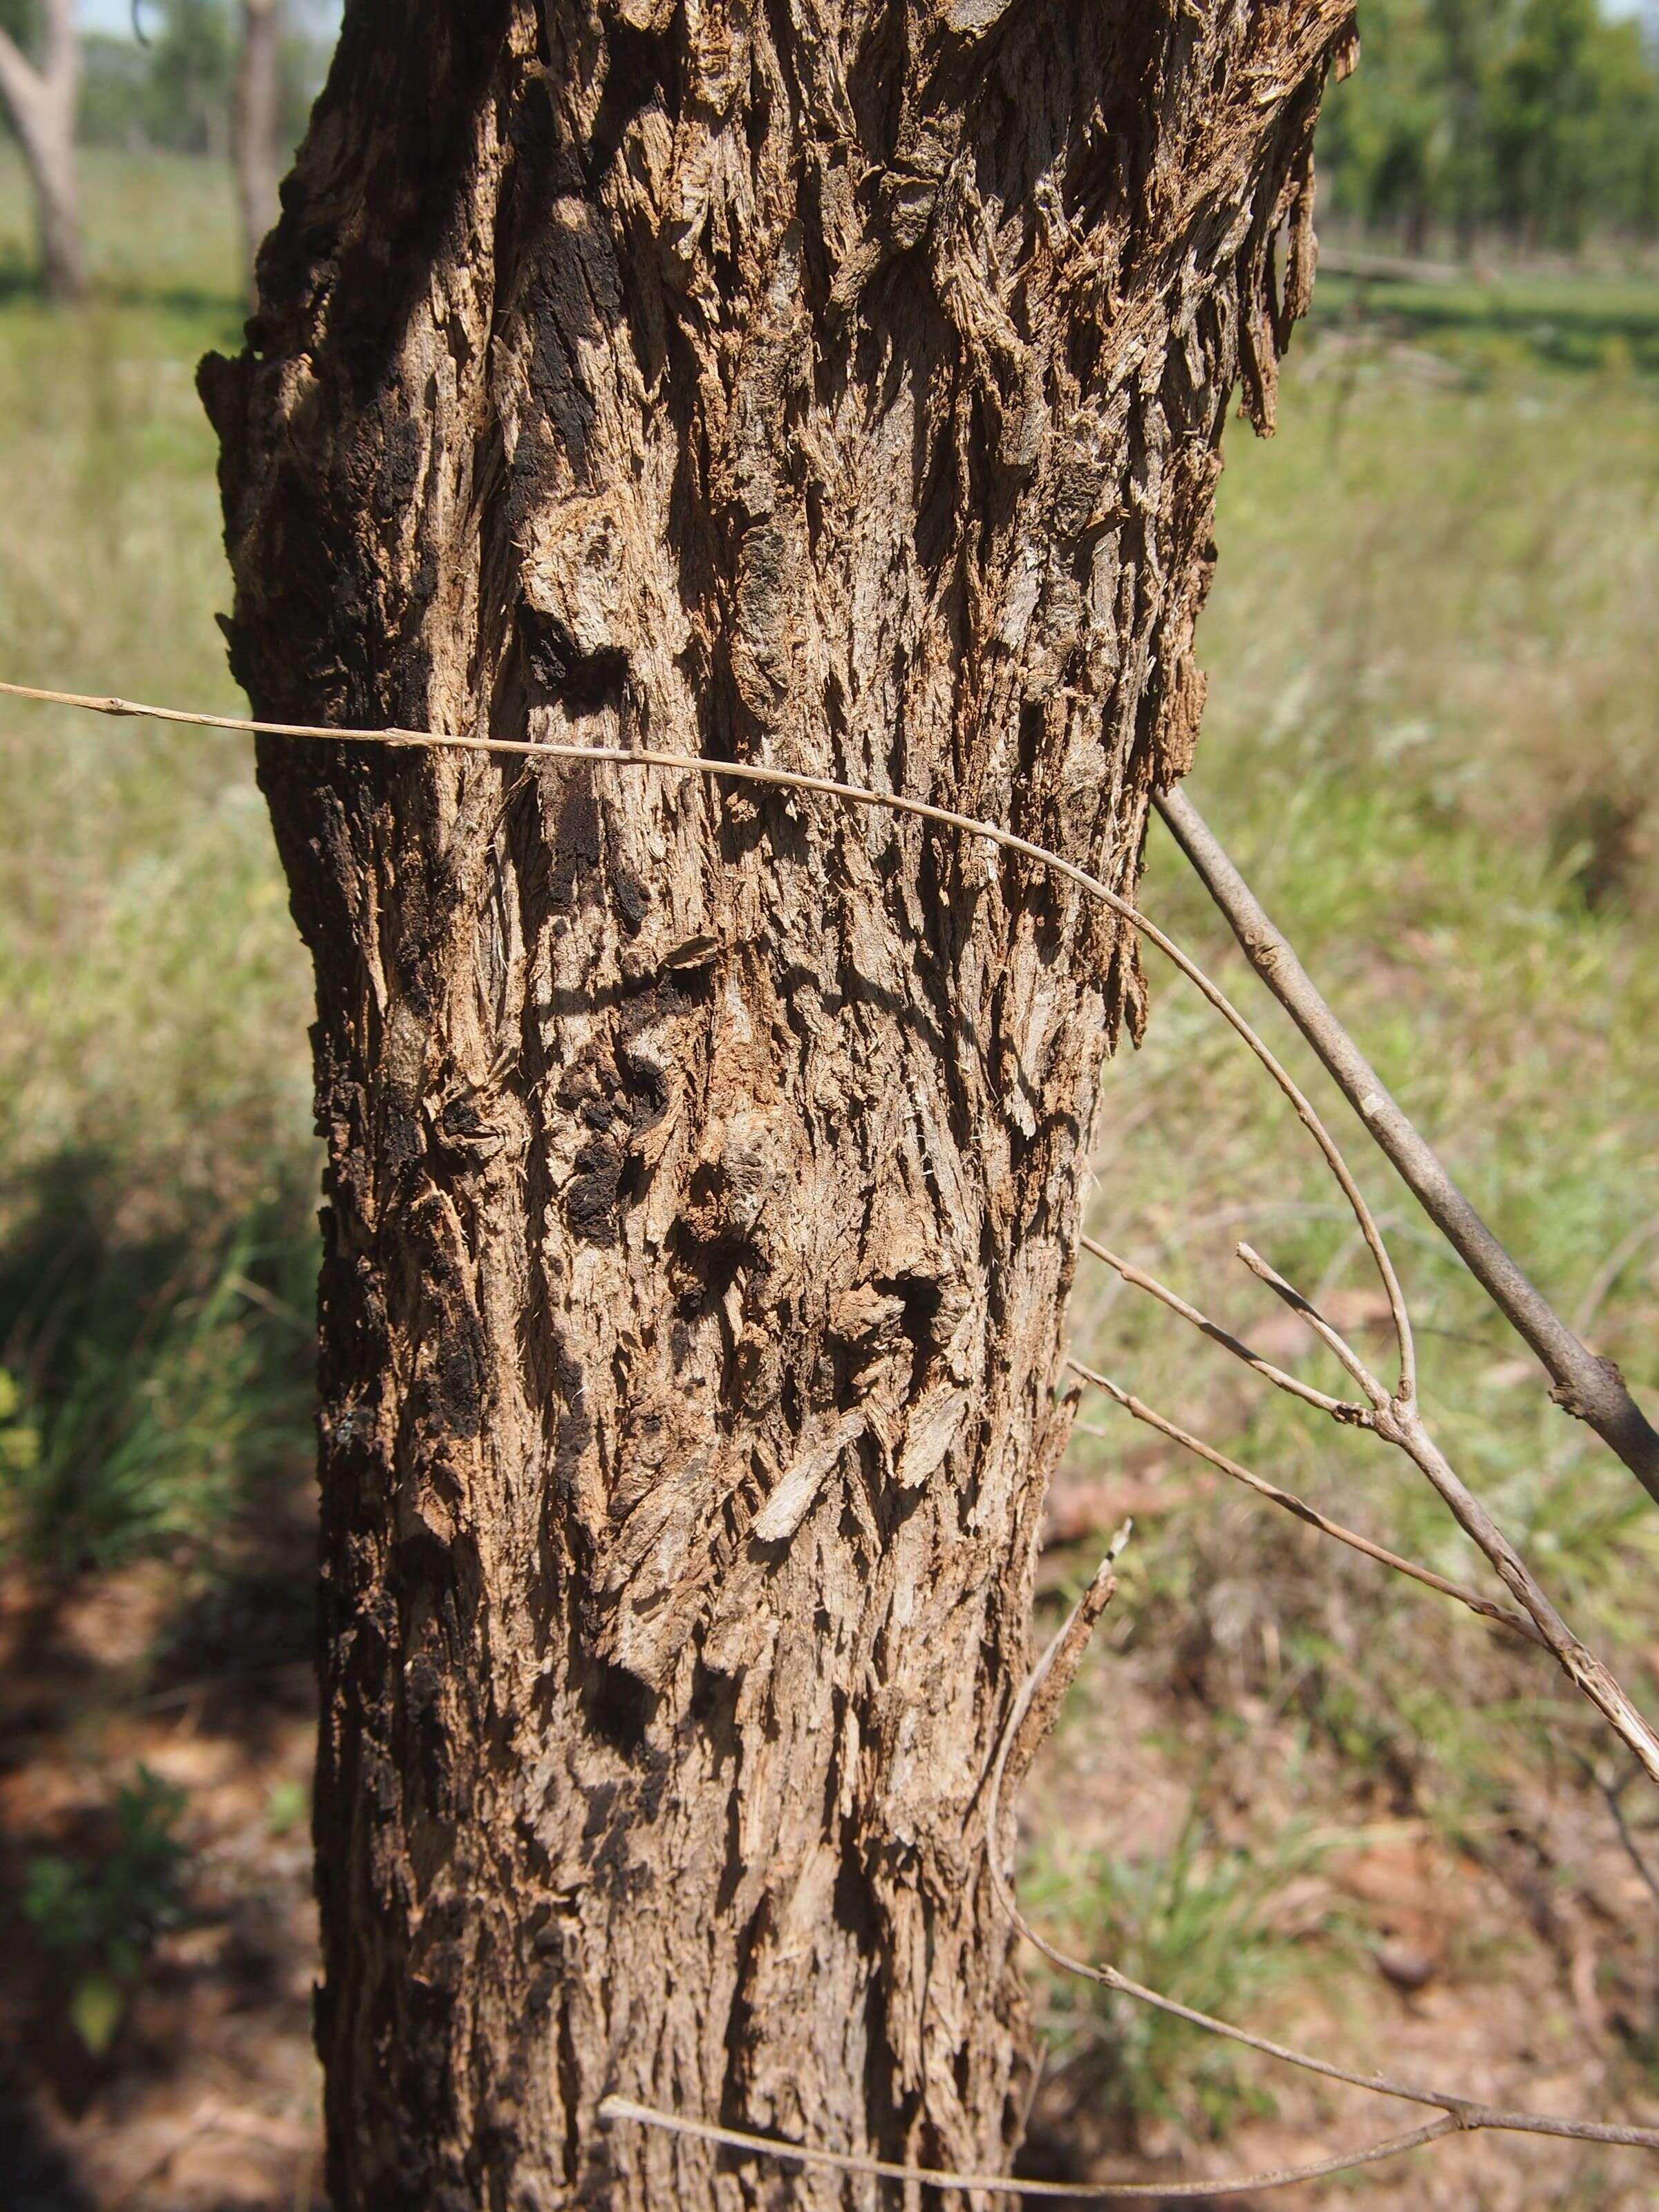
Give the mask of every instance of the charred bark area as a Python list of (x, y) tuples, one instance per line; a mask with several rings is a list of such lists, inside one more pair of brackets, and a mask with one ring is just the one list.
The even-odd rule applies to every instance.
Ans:
[[(987, 1766), (1024, 1663), (1039, 1509), (1067, 1423), (1059, 1362), (1099, 1064), (1142, 996), (1132, 946), (1042, 872), (872, 813), (644, 771), (272, 744), (259, 768), (317, 979), (316, 1100), (329, 1156), (321, 1322), (325, 1716), (317, 1811), (331, 2187), (342, 2208), (874, 2203), (874, 2185), (723, 2165), (706, 2147), (595, 2124), (605, 2091), (901, 2160), (995, 2166), (1018, 2132), (1022, 2001), (984, 1869)], [(1348, 4), (921, 4), (356, 0), (270, 242), (247, 351), (205, 366), (234, 576), (232, 663), (262, 716), (681, 749), (830, 773), (999, 819), (1133, 890), (1149, 791), (1188, 765), (1204, 687), (1191, 657), (1229, 393), (1267, 424), (1279, 346), (1310, 279), (1310, 129)]]

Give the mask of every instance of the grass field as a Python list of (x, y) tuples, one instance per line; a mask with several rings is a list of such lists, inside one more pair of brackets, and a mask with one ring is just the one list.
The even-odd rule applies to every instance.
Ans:
[[(31, 2033), (26, 2201), (45, 2207), (300, 2205), (313, 2188), (304, 1830), (308, 1281), (313, 1240), (304, 971), (241, 742), (1, 708), (0, 994), (0, 1457), (10, 1750), (0, 1783), (0, 1868), (35, 1906), (13, 1929), (0, 2003)], [(1659, 295), (1634, 281), (1329, 287), (1297, 349), (1272, 444), (1231, 436), (1215, 594), (1200, 635), (1212, 699), (1192, 793), (1395, 1089), (1536, 1277), (1650, 1398), (1659, 1399)], [(1375, 2063), (1566, 2111), (1659, 2114), (1659, 2000), (1651, 1906), (1606, 1801), (1623, 1771), (1544, 1664), (1255, 1504), (1099, 1401), (1085, 1403), (1043, 1570), (1056, 1602), (1125, 1509), (1138, 1520), (1120, 1595), (1030, 1802), (1027, 1898), (1047, 1924), (1186, 1997)], [(209, 433), (191, 391), (193, 360), (238, 331), (230, 197), (210, 168), (104, 161), (88, 177), (98, 296), (73, 318), (35, 301), (17, 175), (0, 171), (0, 676), (234, 708), (213, 612), (225, 602)], [(1362, 1255), (1292, 1122), (1213, 1017), (1156, 971), (1147, 1045), (1111, 1067), (1091, 1210), (1098, 1233), (1319, 1381), (1330, 1377), (1229, 1255), (1241, 1232), (1382, 1352)], [(1620, 1468), (1550, 1405), (1522, 1353), (1380, 1165), (1363, 1163), (1419, 1310), (1426, 1396), (1448, 1448), (1650, 1710), (1659, 1686), (1658, 1522)], [(1058, 2172), (1133, 2153), (1158, 2177), (1274, 2163), (1401, 2124), (1170, 2027), (1056, 1987), (1042, 1995), (1052, 2055), (1032, 2154)], [(1466, 1580), (1480, 1569), (1431, 1494), (1361, 1440), (1318, 1425), (1085, 1264), (1074, 1312), (1078, 1347), (1150, 1401), (1376, 1538)], [(1322, 2205), (1613, 2208), (1653, 2201), (1635, 2155), (1482, 2141), (1302, 2194)], [(1253, 1006), (1241, 963), (1162, 831), (1153, 833), (1145, 902)], [(97, 1911), (83, 1910), (88, 1869), (115, 1866)]]

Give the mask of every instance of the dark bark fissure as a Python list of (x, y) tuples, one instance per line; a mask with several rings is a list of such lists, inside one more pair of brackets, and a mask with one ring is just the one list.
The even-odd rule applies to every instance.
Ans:
[[(317, 1808), (331, 2188), (343, 2208), (873, 2203), (874, 2185), (726, 2166), (704, 2147), (597, 2124), (605, 2092), (893, 2158), (988, 2168), (1011, 2153), (1026, 2066), (1022, 1999), (983, 1865), (988, 1760), (1024, 1664), (1042, 1492), (1066, 1434), (1062, 1329), (1101, 1057), (1142, 997), (1127, 938), (1038, 867), (881, 814), (653, 771), (265, 744), (259, 770), (318, 981), (317, 1102), (329, 1154), (321, 1322), (325, 1714)], [(205, 366), (236, 585), (232, 663), (262, 715), (698, 750), (888, 786), (1009, 824), (1132, 890), (1152, 787), (1187, 766), (1203, 690), (1192, 660), (1224, 409), (1237, 379), (1261, 422), (1306, 253), (1276, 299), (1271, 242), (1287, 216), (1303, 240), (1313, 111), (1346, 0), (1190, 10), (881, 4), (837, 10), (665, 0), (452, 8), (356, 0), (262, 264), (249, 350)]]

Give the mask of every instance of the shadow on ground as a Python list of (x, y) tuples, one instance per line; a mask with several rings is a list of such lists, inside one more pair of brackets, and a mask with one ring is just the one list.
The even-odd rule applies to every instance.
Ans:
[(312, 1267), (304, 1193), (277, 1190), (227, 1219), (147, 1222), (105, 1159), (77, 1152), (38, 1173), (0, 1255), (0, 1356), (15, 1382), (5, 1495), (8, 1556), (0, 1577), (0, 2204), (41, 2212), (283, 2212), (313, 2203), (318, 2185), (318, 2092), (308, 2028), (316, 1933), (310, 1897), (308, 1806), (313, 1735), (314, 1493), (310, 1468), (309, 1324), (292, 1298)]

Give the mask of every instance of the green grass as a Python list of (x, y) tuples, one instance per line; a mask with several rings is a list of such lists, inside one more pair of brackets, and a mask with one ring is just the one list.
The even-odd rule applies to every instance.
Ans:
[[(1341, 1947), (1343, 1932), (1333, 1914), (1322, 1914), (1317, 1925), (1286, 1929), (1282, 1904), (1288, 1885), (1318, 1865), (1330, 1841), (1296, 1827), (1255, 1854), (1219, 1845), (1194, 1800), (1166, 1853), (1117, 1856), (1097, 1848), (1055, 1844), (1028, 1878), (1022, 1892), (1025, 1909), (1051, 1931), (1059, 1915), (1069, 1918), (1073, 1944), (1090, 1958), (1106, 1959), (1131, 1978), (1217, 2018), (1258, 2021), (1287, 1981), (1325, 1973)], [(1066, 2069), (1070, 2093), (1133, 2143), (1157, 2120), (1172, 2121), (1196, 2134), (1222, 2136), (1246, 2114), (1270, 2109), (1269, 2100), (1233, 2045), (1203, 2036), (1167, 2014), (1095, 1985), (1068, 1978), (1055, 1982), (1046, 2022), (1053, 2059)]]
[[(9, 801), (0, 852), (0, 1362), (15, 1379), (39, 1447), (0, 1501), (12, 1542), (66, 1565), (199, 1539), (235, 1497), (308, 1449), (304, 1355), (311, 1247), (306, 981), (246, 743), (11, 706), (0, 714), (0, 763)], [(0, 667), (20, 680), (235, 709), (214, 614), (227, 600), (210, 433), (192, 386), (196, 357), (237, 334), (233, 208), (220, 172), (204, 164), (89, 161), (86, 197), (97, 294), (82, 313), (52, 312), (21, 283), (27, 230), (15, 161), (0, 169)]]
[(1659, 290), (1650, 276), (1591, 274), (1545, 276), (1507, 273), (1484, 277), (1476, 272), (1449, 283), (1428, 283), (1333, 274), (1320, 280), (1319, 316), (1323, 324), (1397, 334), (1431, 343), (1445, 360), (1474, 377), (1527, 367), (1604, 373), (1659, 374)]
[[(1513, 344), (1521, 306), (1395, 299), (1356, 332), (1340, 293), (1299, 343), (1270, 445), (1232, 435), (1220, 506), (1218, 579), (1200, 635), (1211, 698), (1191, 793), (1382, 1074), (1523, 1264), (1570, 1319), (1632, 1227), (1659, 1219), (1659, 887), (1655, 788), (1659, 583), (1659, 294), (1618, 294), (1628, 347), (1608, 353), (1607, 288), (1556, 285), (1549, 296), (1556, 341)], [(1238, 1713), (1271, 1711), (1304, 1811), (1409, 1810), (1462, 1846), (1529, 1825), (1607, 1740), (1550, 1666), (1220, 1482), (1200, 1503), (1146, 1522), (1127, 1557), (1117, 1647), (1095, 1680), (1127, 1663), (1183, 1717), (1182, 1765), (1233, 1735)], [(1110, 1069), (1092, 1218), (1097, 1231), (1246, 1336), (1283, 1320), (1231, 1255), (1243, 1235), (1306, 1292), (1356, 1296), (1372, 1279), (1337, 1191), (1267, 1079), (1195, 997), (1156, 966), (1146, 1046)], [(1312, 1085), (1384, 1218), (1418, 1320), (1425, 1400), (1442, 1443), (1651, 1714), (1659, 1529), (1638, 1487), (1589, 1432), (1553, 1408), (1521, 1348), (1314, 1070)], [(1406, 1462), (1271, 1391), (1085, 1261), (1073, 1326), (1087, 1355), (1147, 1401), (1328, 1511), (1444, 1572), (1492, 1587), (1480, 1559)], [(1306, 1080), (1310, 1057), (1259, 988), (1166, 835), (1154, 829), (1142, 902), (1218, 975)], [(1659, 1235), (1632, 1255), (1583, 1326), (1652, 1407), (1659, 1399)], [(1109, 1470), (1126, 1449), (1188, 1480), (1193, 1469), (1097, 1396), (1072, 1457)], [(1176, 1995), (1209, 1973), (1203, 1925), (1165, 1916), (1159, 1962)], [(1060, 1884), (1074, 1925), (1089, 1901), (1108, 1930), (1132, 1864)], [(1271, 1851), (1279, 1814), (1232, 1807), (1229, 1833)], [(1168, 2060), (1201, 2093), (1215, 2062), (1192, 2036)], [(1328, 1389), (1343, 1387), (1334, 1363), (1307, 1340), (1293, 1364)], [(1274, 1974), (1271, 1929), (1248, 1946), (1257, 1974)], [(1052, 1887), (1055, 1846), (1042, 1845), (1030, 1871)], [(1363, 1346), (1385, 1360), (1387, 1333), (1370, 1329)]]

